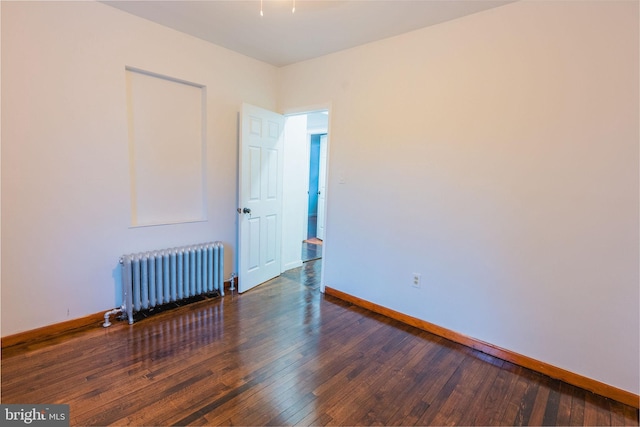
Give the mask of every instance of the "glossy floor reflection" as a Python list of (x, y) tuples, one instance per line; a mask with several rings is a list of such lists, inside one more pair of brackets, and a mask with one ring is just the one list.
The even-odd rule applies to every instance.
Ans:
[(315, 244), (306, 242), (302, 242), (302, 252), (301, 256), (303, 262), (305, 262), (321, 258), (322, 254), (322, 244)]
[(322, 259), (316, 259), (310, 261), (304, 262), (302, 267), (289, 270), (282, 274), (282, 277), (298, 282), (303, 285), (312, 289), (319, 290), (320, 286)]
[(319, 293), (321, 260), (309, 262), (243, 294), (227, 293), (225, 297), (203, 301), (152, 316), (130, 326), (124, 321), (104, 330), (100, 325), (59, 338), (2, 350), (2, 403), (69, 403), (71, 425), (91, 426), (122, 425), (145, 426), (186, 425), (606, 425), (639, 425), (637, 410), (463, 346)]

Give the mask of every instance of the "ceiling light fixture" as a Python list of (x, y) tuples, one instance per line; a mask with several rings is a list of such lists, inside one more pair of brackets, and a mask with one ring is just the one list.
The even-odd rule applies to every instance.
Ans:
[[(260, 0), (260, 16), (262, 17), (264, 16), (263, 7), (263, 0)], [(292, 14), (294, 14), (296, 9), (296, 1), (294, 0), (292, 0), (292, 11), (291, 9)]]

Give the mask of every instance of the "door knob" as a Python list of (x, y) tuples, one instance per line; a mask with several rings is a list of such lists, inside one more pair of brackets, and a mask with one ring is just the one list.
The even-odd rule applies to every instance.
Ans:
[(251, 214), (251, 210), (250, 208), (246, 208), (246, 207), (242, 209), (242, 212), (246, 214)]

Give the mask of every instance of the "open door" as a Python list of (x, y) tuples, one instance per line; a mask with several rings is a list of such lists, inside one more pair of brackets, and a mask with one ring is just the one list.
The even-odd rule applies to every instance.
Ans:
[(239, 145), (239, 168), (238, 247), (238, 292), (244, 292), (280, 274), (281, 270), (283, 148), (284, 116), (246, 103), (242, 105)]
[(327, 156), (327, 135), (325, 134), (320, 137), (319, 173), (318, 171), (318, 196), (317, 219), (317, 226), (316, 237), (321, 240), (325, 240), (325, 224), (326, 202), (326, 178)]

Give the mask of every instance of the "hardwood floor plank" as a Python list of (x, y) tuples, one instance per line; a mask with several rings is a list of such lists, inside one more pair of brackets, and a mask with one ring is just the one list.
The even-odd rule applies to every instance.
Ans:
[(622, 411), (621, 411), (624, 415), (624, 424), (628, 426), (638, 425), (639, 415), (639, 409), (626, 405), (619, 403), (618, 404), (622, 406)]
[(498, 371), (492, 363), (487, 363), (483, 357), (474, 357), (468, 367), (462, 372), (461, 381), (457, 384), (450, 397), (439, 410), (432, 423), (438, 425), (445, 424), (464, 425), (468, 425), (468, 423), (463, 422), (463, 418), (472, 419), (472, 414), (474, 414), (474, 403), (479, 404), (485, 396), (498, 373)]
[(544, 417), (546, 408), (548, 401), (550, 391), (548, 385), (542, 380), (537, 391), (531, 414), (529, 421), (529, 425), (543, 425)]
[[(227, 403), (231, 404), (237, 409), (241, 410), (248, 404), (243, 402), (250, 402), (254, 399), (256, 394), (266, 387), (273, 380), (279, 378), (283, 371), (288, 365), (293, 364), (299, 355), (266, 360), (264, 364), (254, 372), (242, 378), (237, 382), (232, 382), (231, 390), (226, 395), (214, 402), (200, 407), (192, 414), (200, 416), (206, 416), (210, 419), (208, 414), (215, 410), (222, 411)], [(188, 423), (189, 416), (179, 421)], [(222, 416), (226, 416), (221, 411)]]
[[(239, 407), (238, 405), (245, 405), (240, 408), (245, 409), (244, 406), (247, 406), (245, 413), (253, 413), (251, 405), (255, 406), (260, 404), (260, 400), (253, 397), (252, 393), (244, 393), (244, 395), (233, 401), (233, 411), (237, 410)], [(313, 352), (307, 352), (303, 351), (303, 354), (311, 355), (310, 361), (314, 361), (316, 357), (323, 353), (317, 350)], [(224, 418), (228, 416), (223, 410), (217, 419), (209, 415), (208, 418), (210, 422), (218, 422), (220, 417)], [(288, 367), (296, 370), (305, 365), (291, 364)], [(325, 346), (327, 352), (332, 350), (329, 342)], [(356, 345), (358, 341), (352, 339), (349, 343), (352, 345)], [(272, 397), (270, 393), (264, 392), (266, 393), (261, 393), (265, 396)], [(281, 381), (277, 381), (277, 387), (281, 387)], [(234, 421), (233, 415), (230, 415), (230, 420)], [(264, 385), (266, 389), (270, 384), (265, 383)], [(242, 422), (248, 422), (252, 420), (246, 420), (246, 419)], [(262, 391), (257, 389), (253, 391)], [(256, 420), (257, 425), (259, 424)], [(264, 420), (265, 423), (267, 420)]]
[[(127, 378), (130, 388), (124, 391), (119, 387), (111, 385), (114, 383), (105, 383), (105, 388), (101, 390), (98, 401), (93, 401), (87, 402), (86, 408), (87, 412), (94, 412), (97, 406), (107, 408), (114, 402), (121, 399), (135, 398), (135, 394), (140, 392), (147, 393), (150, 398), (157, 393), (167, 393), (165, 387), (171, 390), (172, 385), (176, 382), (180, 382), (182, 378), (190, 376), (195, 372), (199, 372), (203, 369), (208, 372), (210, 367), (205, 354), (200, 352), (192, 353), (189, 352), (185, 353), (181, 353), (174, 360), (159, 367), (158, 362), (152, 362), (152, 364), (147, 366), (147, 373), (143, 375), (138, 374)], [(183, 357), (188, 357), (192, 365), (185, 364)], [(77, 408), (77, 413), (82, 413), (82, 408)], [(217, 371), (213, 376), (219, 376), (221, 372)]]
[[(377, 335), (361, 342), (360, 346), (355, 349), (358, 353), (358, 359), (349, 365), (342, 373), (335, 376), (338, 381), (336, 386), (349, 389), (350, 393), (339, 400), (329, 394), (330, 399), (325, 404), (325, 412), (335, 420), (348, 420), (352, 412), (360, 402), (368, 397), (371, 389), (371, 382), (375, 382), (383, 368), (383, 361), (388, 359), (388, 353), (382, 350), (398, 331), (386, 324)], [(318, 389), (319, 397), (328, 395)], [(331, 393), (333, 389), (321, 388)], [(375, 321), (380, 321), (376, 317)]]
[(584, 421), (585, 395), (586, 391), (576, 388), (572, 397), (571, 410), (570, 421), (569, 425), (574, 426), (579, 426), (586, 425)]
[(619, 406), (619, 402), (611, 401), (613, 400), (608, 400), (609, 407), (611, 420), (611, 426), (622, 426), (626, 424), (624, 414)]
[(389, 394), (389, 389), (395, 385), (408, 383), (403, 373), (406, 369), (411, 367), (411, 358), (408, 365), (402, 362), (406, 360), (405, 354), (413, 349), (417, 343), (410, 336), (402, 341), (403, 348), (398, 341), (395, 346), (387, 349), (396, 349), (382, 356), (377, 354), (367, 363), (374, 368), (361, 379), (352, 378), (362, 384), (352, 396), (354, 402), (349, 406), (353, 409), (345, 417), (335, 419), (344, 419), (345, 424), (372, 424), (380, 419), (376, 409), (388, 406), (393, 396)]
[[(518, 382), (519, 387), (525, 390), (525, 391), (520, 400), (520, 404), (516, 406), (517, 397), (515, 397), (514, 402), (510, 402), (510, 407), (519, 407), (512, 425), (519, 426), (524, 426), (529, 425), (535, 402), (535, 399), (538, 392), (538, 384), (522, 381)], [(504, 417), (504, 424), (507, 424), (507, 420), (511, 418), (510, 413)]]
[(585, 425), (610, 425), (610, 420), (606, 421), (601, 417), (599, 407), (600, 402), (598, 398), (594, 394), (590, 392), (585, 392), (584, 419)]
[(90, 328), (36, 343), (26, 343), (3, 349), (1, 364), (2, 403), (69, 403), (71, 426), (131, 425), (136, 426), (197, 425), (533, 425), (638, 425), (638, 410), (579, 389), (356, 306), (318, 292), (319, 264), (313, 264), (287, 273), (244, 294), (212, 299), (151, 316), (133, 325), (116, 324), (111, 328)]
[(475, 420), (476, 414), (483, 410), (485, 400), (488, 396), (495, 382), (500, 371), (505, 362), (499, 359), (486, 355), (488, 357), (483, 359), (487, 365), (486, 368), (488, 371), (487, 375), (484, 377), (479, 387), (474, 391), (474, 395), (468, 397), (470, 404), (466, 403), (459, 406), (457, 410), (461, 412), (458, 421), (458, 425), (473, 425)]
[(550, 387), (549, 396), (545, 410), (542, 425), (557, 425), (558, 411), (559, 410), (560, 398), (559, 388), (556, 384), (555, 386)]
[(512, 365), (505, 361), (502, 368), (496, 377), (482, 402), (480, 409), (474, 416), (473, 425), (496, 425), (501, 416), (504, 411), (507, 394), (511, 383), (509, 380), (513, 375), (506, 369)]
[[(434, 342), (428, 341), (432, 345), (424, 346), (421, 354), (417, 356), (415, 365), (408, 371), (407, 376), (409, 380), (404, 392), (399, 389), (395, 399), (397, 403), (395, 407), (390, 407), (387, 416), (385, 412), (381, 412), (381, 416), (385, 415), (384, 419), (388, 425), (413, 425), (422, 416), (429, 406), (423, 399), (429, 378), (435, 378), (448, 361), (446, 357), (448, 354), (448, 349)], [(397, 387), (398, 389), (404, 385), (402, 384)]]
[(558, 425), (566, 426), (570, 425), (571, 418), (572, 388), (573, 387), (565, 383), (560, 383), (559, 386), (560, 387), (559, 391), (560, 395), (557, 414), (556, 423)]
[[(340, 425), (336, 423), (335, 423), (333, 418), (327, 414), (326, 413), (322, 413), (317, 417), (310, 423), (307, 425), (314, 426), (321, 426), (336, 425)], [(305, 425), (307, 424), (302, 424)]]
[[(467, 357), (461, 357), (458, 363), (450, 363), (449, 367), (453, 368), (451, 374), (442, 375), (445, 370), (438, 373), (444, 383), (440, 386), (431, 388), (435, 393), (424, 397), (423, 399), (429, 406), (425, 412), (418, 420), (415, 424), (422, 425), (431, 425), (438, 416), (442, 407), (451, 396), (456, 387), (463, 377), (466, 369), (472, 362), (473, 358)], [(450, 353), (451, 356), (456, 353)], [(446, 382), (443, 381), (446, 377)]]
[(231, 388), (220, 382), (208, 381), (203, 381), (199, 383), (194, 383), (191, 387), (185, 388), (173, 395), (161, 397), (157, 401), (148, 403), (144, 410), (135, 412), (128, 416), (115, 420), (110, 424), (117, 425), (129, 425), (158, 426), (171, 425), (173, 420), (180, 418), (181, 414), (184, 414), (186, 409), (193, 400), (202, 399), (202, 395), (205, 394), (211, 399), (221, 396), (228, 392)]
[[(404, 408), (407, 413), (411, 411), (415, 402), (420, 401), (420, 390), (422, 383), (414, 380), (419, 376), (418, 372), (425, 364), (425, 360), (431, 360), (433, 354), (439, 351), (438, 346), (426, 340), (421, 335), (416, 335), (398, 352), (397, 357), (390, 361), (387, 368), (392, 370), (392, 376), (385, 375), (382, 379), (380, 385), (371, 384), (369, 397), (362, 404), (360, 410), (364, 423), (369, 425), (392, 424), (391, 417)], [(406, 398), (414, 395), (413, 399)]]
[(301, 396), (299, 396), (285, 409), (264, 423), (265, 426), (278, 426), (296, 424), (296, 422), (291, 422), (288, 420), (294, 419), (294, 416), (302, 411), (307, 406), (314, 403), (317, 397), (312, 392), (308, 392)]

